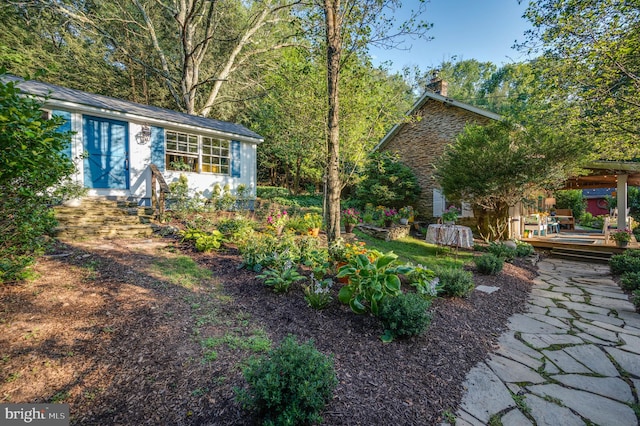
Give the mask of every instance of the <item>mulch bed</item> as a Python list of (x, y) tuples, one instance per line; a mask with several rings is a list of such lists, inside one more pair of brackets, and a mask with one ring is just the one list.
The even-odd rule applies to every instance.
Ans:
[[(467, 372), (492, 350), (510, 315), (523, 310), (536, 268), (526, 261), (508, 264), (498, 276), (473, 275), (477, 285), (492, 285), (501, 289), (491, 295), (476, 291), (467, 299), (436, 299), (430, 329), (420, 336), (383, 345), (379, 338), (383, 331), (375, 317), (355, 314), (335, 300), (326, 310), (316, 311), (307, 306), (299, 285), (285, 295), (274, 294), (251, 272), (238, 268), (241, 259), (233, 249), (217, 254), (198, 254), (176, 244), (166, 249), (142, 250), (137, 246), (115, 241), (102, 247), (98, 241), (59, 247), (58, 252), (67, 256), (43, 258), (36, 267), (42, 277), (31, 283), (0, 287), (0, 324), (3, 330), (0, 339), (0, 402), (37, 402), (54, 401), (71, 403), (72, 424), (139, 424), (232, 425), (257, 424), (258, 420), (235, 403), (233, 388), (245, 386), (240, 367), (251, 352), (229, 345), (217, 346), (215, 361), (204, 361), (201, 340), (230, 333), (246, 337), (261, 327), (275, 344), (290, 333), (302, 341), (313, 339), (319, 351), (333, 355), (339, 384), (323, 415), (325, 425), (412, 425), (439, 424), (445, 411), (454, 412), (463, 392), (462, 385)], [(174, 253), (186, 252), (215, 275), (208, 285), (190, 289), (172, 285), (145, 267), (159, 257)]]

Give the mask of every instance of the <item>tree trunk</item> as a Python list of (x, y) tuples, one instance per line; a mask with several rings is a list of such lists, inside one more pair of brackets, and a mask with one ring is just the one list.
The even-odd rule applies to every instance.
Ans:
[(300, 178), (301, 172), (302, 156), (300, 155), (299, 154), (296, 160), (296, 168), (294, 178), (294, 194), (299, 196), (300, 192)]
[(330, 243), (340, 238), (340, 192), (341, 188), (339, 170), (339, 105), (338, 86), (340, 66), (341, 46), (341, 23), (339, 22), (340, 0), (325, 0), (326, 37), (327, 45), (327, 77), (328, 89), (327, 152), (327, 214), (326, 221), (328, 242)]
[(478, 231), (480, 235), (484, 240), (488, 241), (503, 240), (508, 238), (508, 222), (509, 218), (508, 214), (509, 210), (509, 206), (505, 204), (495, 209), (487, 209), (477, 206), (473, 206), (473, 212), (477, 222)]

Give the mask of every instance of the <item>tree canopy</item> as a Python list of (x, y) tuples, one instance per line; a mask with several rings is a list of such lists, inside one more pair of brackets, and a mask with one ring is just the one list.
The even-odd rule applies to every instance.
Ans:
[(528, 35), (528, 41), (521, 48), (535, 54), (540, 54), (539, 64), (544, 72), (547, 84), (542, 89), (541, 95), (545, 96), (554, 104), (555, 118), (561, 118), (561, 111), (575, 110), (570, 118), (574, 132), (588, 138), (592, 137), (601, 156), (608, 159), (629, 159), (637, 157), (640, 153), (639, 135), (640, 131), (640, 54), (640, 1), (597, 0), (587, 1), (561, 0), (546, 0), (530, 3), (525, 15), (534, 26)]
[(554, 132), (550, 129), (533, 127), (526, 129), (507, 120), (493, 122), (485, 126), (469, 125), (457, 138), (455, 143), (447, 147), (443, 155), (436, 163), (435, 177), (448, 199), (464, 201), (471, 203), (481, 231), (489, 234), (488, 224), (507, 217), (508, 208), (514, 206), (528, 195), (537, 190), (552, 191), (562, 184), (567, 176), (580, 172), (580, 167), (588, 158), (588, 144), (580, 139), (572, 139), (561, 133)]

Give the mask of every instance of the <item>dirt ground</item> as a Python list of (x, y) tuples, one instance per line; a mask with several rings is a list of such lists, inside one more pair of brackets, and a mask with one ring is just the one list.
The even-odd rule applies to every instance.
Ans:
[[(245, 386), (241, 371), (244, 359), (262, 352), (266, 341), (276, 344), (289, 333), (298, 336), (299, 341), (313, 339), (319, 351), (333, 355), (339, 384), (323, 415), (326, 425), (433, 425), (442, 422), (444, 413), (454, 413), (463, 391), (461, 384), (467, 372), (491, 351), (511, 314), (522, 311), (535, 272), (530, 263), (507, 264), (499, 276), (474, 275), (476, 285), (494, 285), (501, 289), (491, 294), (476, 291), (467, 299), (437, 299), (432, 307), (433, 319), (430, 329), (420, 336), (383, 345), (379, 338), (383, 331), (375, 317), (355, 314), (335, 300), (326, 310), (317, 311), (307, 306), (299, 284), (286, 295), (273, 294), (250, 272), (239, 268), (240, 258), (232, 248), (216, 254), (196, 254), (171, 239), (156, 238), (148, 240), (88, 241), (58, 245), (54, 253), (41, 259), (36, 266), (39, 278), (29, 283), (0, 286), (0, 402), (69, 402), (73, 425), (238, 425), (257, 424), (257, 420), (235, 402), (233, 388)], [(159, 265), (186, 254), (213, 273), (194, 285), (166, 276)]]

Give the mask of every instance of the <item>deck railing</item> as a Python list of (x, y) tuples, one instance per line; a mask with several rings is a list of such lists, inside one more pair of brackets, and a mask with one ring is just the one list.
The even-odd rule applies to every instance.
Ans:
[(159, 222), (163, 222), (164, 221), (166, 194), (170, 194), (170, 190), (161, 172), (155, 164), (150, 164), (151, 176), (151, 205), (154, 211), (154, 214)]

